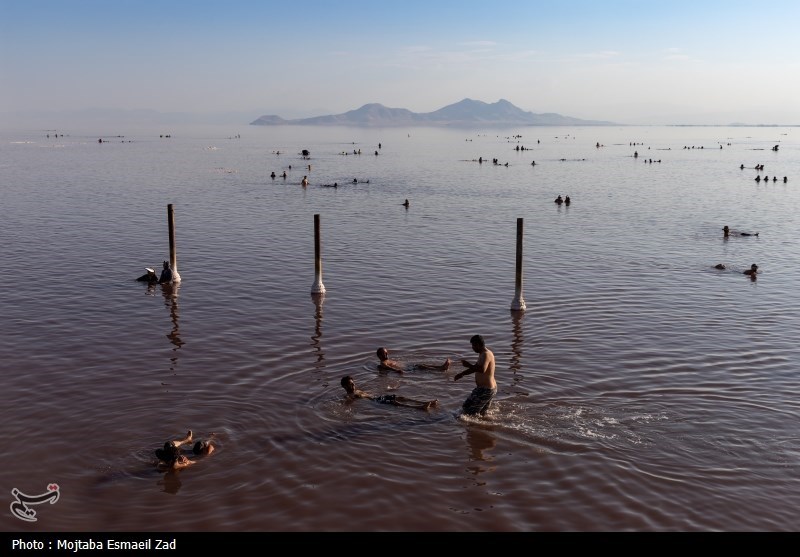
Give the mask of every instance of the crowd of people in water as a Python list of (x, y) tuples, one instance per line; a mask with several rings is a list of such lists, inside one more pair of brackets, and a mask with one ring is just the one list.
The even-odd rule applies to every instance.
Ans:
[[(464, 358), (460, 363), (464, 369), (453, 376), (453, 382), (467, 375), (474, 375), (475, 385), (461, 405), (460, 415), (475, 417), (486, 417), (497, 395), (497, 385), (495, 377), (495, 356), (487, 346), (482, 336), (476, 334), (470, 338), (471, 349), (479, 356), (474, 363)], [(213, 432), (208, 439), (195, 440), (193, 432), (189, 430), (184, 438), (165, 442), (163, 447), (154, 450), (156, 469), (173, 474), (197, 463), (202, 458), (216, 452)], [(343, 404), (348, 405), (360, 400), (367, 400), (377, 403), (400, 407), (411, 408), (428, 411), (439, 407), (438, 398), (412, 398), (393, 393), (374, 394), (357, 387), (353, 375), (341, 376), (340, 384), (345, 392)], [(380, 373), (396, 373), (405, 375), (409, 372), (423, 370), (449, 372), (454, 364), (449, 356), (441, 363), (430, 363), (426, 362), (406, 363), (390, 358), (390, 351), (385, 347), (379, 347), (376, 352), (378, 360), (377, 369)], [(149, 284), (169, 284), (175, 280), (175, 275), (168, 261), (164, 261), (160, 276), (152, 267), (145, 267), (146, 273), (135, 280)], [(759, 232), (735, 230), (726, 225), (722, 228), (724, 240), (734, 237), (759, 237)], [(760, 272), (758, 264), (754, 263), (740, 273), (754, 281)], [(570, 196), (559, 194), (554, 201), (558, 206), (571, 204)], [(719, 262), (713, 268), (720, 271), (729, 270), (729, 266)], [(301, 183), (304, 187), (309, 185), (308, 175), (304, 175)], [(353, 178), (351, 184), (366, 183), (370, 181)], [(338, 187), (338, 182), (320, 185), (326, 187)], [(406, 198), (402, 204), (407, 210), (411, 204)], [(759, 172), (765, 168), (760, 164), (753, 168)], [(288, 175), (284, 169), (280, 177), (287, 179)], [(492, 164), (500, 165), (499, 160), (494, 158)], [(309, 158), (308, 151), (303, 151), (304, 158)], [(276, 180), (276, 172), (271, 172), (271, 178)], [(362, 154), (360, 148), (352, 154)], [(771, 180), (775, 182), (779, 179), (774, 175)], [(788, 182), (788, 177), (784, 176), (783, 183)], [(768, 181), (770, 177), (764, 176), (763, 181)], [(759, 174), (755, 181), (762, 181)], [(519, 146), (516, 150), (527, 150)], [(645, 162), (662, 162), (650, 160)]]
[[(482, 336), (476, 334), (469, 339), (472, 350), (479, 355), (474, 364), (466, 359), (460, 360), (464, 370), (455, 374), (452, 380), (457, 381), (467, 375), (474, 375), (475, 385), (461, 407), (461, 414), (469, 416), (486, 416), (497, 393), (497, 384), (495, 378), (495, 360), (493, 352), (488, 348)], [(213, 453), (216, 449), (212, 441), (214, 434), (208, 439), (195, 441), (193, 433), (190, 429), (184, 438), (165, 442), (163, 447), (155, 450), (156, 466), (161, 470), (180, 470), (195, 464), (199, 458)], [(383, 404), (429, 410), (438, 406), (438, 399), (421, 400), (388, 393), (375, 395), (357, 387), (352, 375), (344, 375), (339, 382), (345, 391), (344, 403), (348, 404), (363, 399)], [(423, 362), (410, 364), (391, 359), (387, 347), (379, 347), (376, 352), (379, 361), (377, 366), (378, 372), (393, 372), (401, 374), (414, 370), (450, 371), (453, 361), (448, 357), (441, 363), (434, 364)], [(164, 260), (160, 276), (153, 268), (145, 267), (146, 273), (135, 280), (151, 284), (168, 284), (174, 280), (174, 274), (169, 262)], [(733, 236), (746, 237), (759, 237), (759, 232), (736, 231), (725, 225), (722, 230), (725, 240)], [(759, 273), (759, 266), (753, 263), (743, 274), (754, 280)], [(570, 206), (570, 197), (559, 194), (554, 201), (559, 206), (563, 205)], [(728, 266), (722, 262), (713, 267), (718, 270), (727, 270)], [(308, 175), (304, 175), (300, 185), (309, 186)], [(360, 180), (353, 178), (352, 184), (369, 183), (369, 180)], [(306, 150), (302, 150), (303, 159), (310, 159), (310, 153)], [(338, 182), (331, 184), (321, 184), (327, 187), (338, 187)], [(406, 198), (402, 206), (408, 208), (411, 204)], [(758, 171), (763, 170), (764, 166), (760, 164), (753, 168)], [(493, 158), (492, 164), (501, 165), (498, 158)], [(356, 149), (352, 153), (359, 156), (362, 150)], [(284, 180), (288, 176), (285, 169), (281, 175)], [(519, 146), (515, 150), (522, 151), (529, 149)], [(270, 178), (277, 179), (276, 173), (272, 172)], [(191, 450), (181, 449), (191, 444)], [(638, 150), (632, 155), (638, 159)], [(788, 182), (788, 177), (784, 176), (783, 183)], [(773, 182), (778, 181), (777, 176), (772, 177)], [(759, 174), (755, 181), (762, 181)], [(643, 145), (640, 143), (630, 143), (630, 145)], [(482, 156), (477, 162), (483, 163)], [(765, 176), (763, 180), (768, 181), (769, 177)], [(742, 163), (740, 169), (746, 168)], [(599, 141), (596, 146), (601, 147)]]
[[(300, 153), (303, 160), (311, 160), (311, 152), (307, 149), (303, 149)], [(310, 181), (308, 175), (304, 175), (300, 183), (301, 186), (306, 187), (310, 185)], [(354, 178), (351, 183), (356, 184), (362, 183), (367, 184), (371, 183), (369, 179), (362, 179)], [(318, 184), (322, 187), (328, 187), (339, 188), (339, 182), (327, 183)], [(283, 170), (279, 176), (285, 180), (289, 177), (287, 170)], [(273, 180), (277, 179), (279, 175), (273, 170), (269, 176)], [(378, 142), (378, 150), (373, 151), (375, 156), (380, 155), (379, 150), (382, 149), (382, 144)], [(361, 149), (353, 149), (352, 155), (361, 155)], [(277, 149), (273, 154), (280, 156), (283, 152)], [(342, 151), (340, 155), (347, 155), (352, 154), (348, 151)], [(307, 168), (310, 173), (312, 169), (312, 165), (308, 163)], [(288, 170), (292, 171), (292, 165), (288, 165)]]

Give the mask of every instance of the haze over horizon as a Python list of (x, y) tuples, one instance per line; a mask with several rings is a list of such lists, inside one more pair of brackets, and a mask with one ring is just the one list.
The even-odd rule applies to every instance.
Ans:
[(388, 3), (353, 1), (198, 1), (0, 0), (0, 116), (8, 126), (59, 113), (153, 110), (162, 113), (226, 114), (242, 125), (269, 113), (290, 119), (345, 113), (372, 102), (425, 114), (467, 98), (493, 103), (503, 98), (525, 111), (628, 124), (726, 125), (730, 123), (800, 125), (800, 60), (800, 40), (793, 26), (800, 20), (800, 4), (794, 0), (701, 0), (654, 3), (631, 0), (510, 1), (495, 4), (471, 0)]

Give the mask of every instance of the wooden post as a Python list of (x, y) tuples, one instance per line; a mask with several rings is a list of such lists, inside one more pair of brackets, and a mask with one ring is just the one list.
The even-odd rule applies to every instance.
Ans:
[(322, 271), (321, 250), (320, 227), (320, 214), (314, 214), (315, 250), (315, 281), (312, 287), (312, 294), (324, 294), (326, 290), (322, 282)]
[(180, 275), (177, 268), (177, 260), (175, 240), (175, 233), (174, 212), (172, 203), (167, 206), (169, 234), (170, 265), (173, 275), (173, 282), (180, 282)]
[(523, 253), (523, 218), (517, 218), (516, 261), (516, 269), (515, 296), (510, 308), (515, 311), (523, 311), (527, 308), (522, 293), (523, 283), (523, 273), (522, 269)]

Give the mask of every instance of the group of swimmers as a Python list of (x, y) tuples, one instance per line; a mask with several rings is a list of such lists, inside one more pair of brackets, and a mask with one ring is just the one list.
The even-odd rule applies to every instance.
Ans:
[[(465, 359), (460, 360), (465, 369), (454, 376), (454, 382), (469, 374), (475, 374), (475, 387), (462, 405), (462, 413), (466, 415), (486, 415), (497, 392), (495, 377), (495, 360), (493, 352), (487, 347), (482, 335), (474, 335), (470, 340), (471, 347), (479, 356), (474, 364)], [(369, 399), (380, 403), (428, 410), (438, 405), (438, 399), (424, 401), (391, 394), (373, 395), (356, 387), (354, 379), (349, 375), (342, 377), (340, 382), (346, 393), (345, 400), (349, 403), (359, 399)], [(389, 350), (383, 346), (376, 350), (379, 361), (378, 370), (405, 373), (406, 367), (389, 357)], [(448, 371), (453, 363), (448, 357), (442, 364), (432, 364), (420, 363), (411, 365), (411, 369), (424, 369), (442, 371)]]
[[(755, 181), (759, 183), (762, 179), (760, 176), (756, 176)], [(788, 182), (788, 177), (784, 176), (783, 178), (783, 182), (786, 183)], [(772, 180), (774, 181), (772, 182), (777, 182), (778, 180), (777, 176), (773, 176)], [(769, 177), (765, 176), (763, 179), (765, 182), (769, 182)]]
[[(495, 377), (495, 360), (493, 352), (487, 347), (482, 335), (475, 335), (470, 338), (471, 349), (479, 355), (475, 364), (465, 359), (460, 360), (465, 369), (454, 376), (454, 382), (469, 374), (475, 374), (475, 387), (462, 405), (462, 412), (467, 415), (486, 415), (497, 392)], [(191, 429), (184, 438), (165, 442), (162, 448), (156, 449), (154, 453), (158, 460), (156, 465), (159, 470), (181, 470), (198, 462), (198, 458), (212, 454), (217, 449), (212, 442), (213, 432), (207, 440), (195, 440)], [(342, 377), (340, 382), (346, 393), (344, 402), (349, 403), (359, 399), (369, 399), (379, 403), (428, 410), (438, 405), (438, 399), (428, 400), (419, 400), (392, 394), (374, 395), (357, 388), (353, 376), (347, 375)], [(389, 358), (389, 349), (380, 346), (377, 350), (379, 370), (402, 373), (406, 372), (406, 367), (396, 361)], [(425, 369), (441, 371), (448, 371), (453, 363), (448, 357), (442, 364), (432, 364), (420, 363), (411, 365), (411, 369)], [(180, 447), (190, 445), (194, 441), (191, 450), (185, 451)]]
[[(737, 236), (759, 236), (759, 232), (750, 232), (732, 231), (727, 224), (722, 228), (724, 238), (728, 238), (732, 235)], [(758, 265), (754, 263), (749, 268), (742, 273), (747, 275), (754, 279), (755, 279), (758, 273)], [(720, 263), (714, 266), (719, 270), (727, 270), (727, 265)]]
[(554, 201), (555, 203), (559, 205), (564, 204), (568, 206), (570, 205), (571, 201), (569, 196), (563, 197), (563, 199), (560, 193)]
[[(764, 170), (764, 164), (758, 164), (752, 168), (758, 171)], [(760, 182), (762, 179), (759, 174), (755, 179), (756, 182)], [(778, 176), (773, 176), (772, 179), (773, 183), (778, 181)], [(788, 183), (788, 177), (784, 176), (782, 181), (784, 183)], [(765, 182), (770, 180), (766, 175), (763, 179)], [(745, 169), (744, 164), (740, 164), (740, 169)], [(772, 149), (777, 151), (777, 148)]]

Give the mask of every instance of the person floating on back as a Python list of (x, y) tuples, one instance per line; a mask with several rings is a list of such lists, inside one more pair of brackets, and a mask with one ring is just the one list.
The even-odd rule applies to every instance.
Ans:
[(732, 231), (727, 225), (722, 228), (724, 237), (730, 237), (731, 233), (735, 236), (759, 236), (758, 232), (753, 233), (749, 232), (740, 232)]
[[(195, 464), (198, 461), (190, 459), (182, 452), (180, 446), (193, 442), (193, 431), (189, 430), (185, 438), (180, 440), (166, 441), (162, 449), (156, 449), (155, 454), (158, 459), (157, 467), (160, 469), (166, 469), (179, 470)], [(197, 440), (191, 451), (194, 456), (202, 456), (209, 455), (215, 451), (215, 447), (210, 440)]]
[(346, 402), (350, 403), (358, 399), (366, 399), (385, 404), (415, 408), (423, 410), (427, 410), (438, 405), (438, 400), (423, 401), (392, 394), (374, 396), (367, 392), (356, 388), (355, 382), (351, 376), (343, 376), (340, 382), (346, 393)]
[[(377, 356), (379, 360), (378, 369), (384, 371), (394, 371), (402, 373), (406, 370), (403, 365), (396, 361), (389, 359), (389, 350), (384, 347), (379, 347), (376, 352)], [(410, 369), (422, 369), (444, 371), (448, 370), (451, 364), (451, 361), (448, 357), (443, 364), (439, 365), (421, 363), (412, 365)]]

